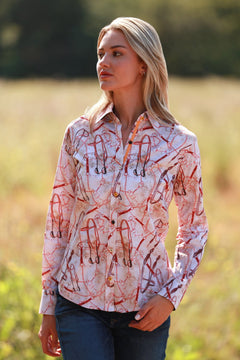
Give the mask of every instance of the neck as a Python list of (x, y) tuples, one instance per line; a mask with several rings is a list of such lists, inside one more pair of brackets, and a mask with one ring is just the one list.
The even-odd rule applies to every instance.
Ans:
[(113, 95), (114, 111), (117, 117), (118, 117), (122, 124), (122, 128), (127, 129), (131, 129), (139, 116), (146, 110), (143, 102), (142, 95), (141, 93), (137, 94), (136, 93), (132, 94), (122, 92), (117, 94), (114, 93)]

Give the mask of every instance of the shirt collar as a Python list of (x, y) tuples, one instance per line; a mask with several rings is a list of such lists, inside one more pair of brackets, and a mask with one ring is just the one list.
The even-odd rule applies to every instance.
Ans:
[(114, 107), (113, 103), (110, 103), (97, 117), (96, 121), (95, 122), (96, 124), (102, 120), (103, 121), (111, 121), (112, 119), (112, 115), (114, 115), (113, 111), (113, 107)]
[[(116, 120), (116, 117), (113, 111), (114, 105), (115, 104), (111, 103), (98, 115), (95, 123), (97, 124), (98, 122), (103, 121), (109, 122), (113, 120), (114, 117)], [(150, 115), (146, 110), (144, 113), (140, 115), (140, 116), (144, 114), (144, 117), (147, 122), (147, 120), (150, 122), (154, 129), (158, 131), (159, 133), (160, 128), (165, 127), (173, 127), (174, 125), (166, 123), (163, 121), (158, 121), (151, 116)]]

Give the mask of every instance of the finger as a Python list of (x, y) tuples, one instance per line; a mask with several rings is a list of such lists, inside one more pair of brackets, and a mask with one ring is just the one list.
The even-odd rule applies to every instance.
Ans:
[(54, 343), (50, 340), (48, 344), (48, 347), (49, 351), (50, 351), (54, 353), (58, 353), (60, 352), (61, 354), (61, 349), (59, 341), (58, 340), (56, 344), (54, 341)]
[(52, 337), (50, 336), (45, 336), (40, 334), (39, 337), (41, 341), (42, 347), (43, 352), (48, 355), (53, 357), (57, 357), (61, 355), (61, 350), (59, 346), (55, 347), (53, 345), (52, 341)]
[(143, 325), (138, 323), (136, 324), (130, 325), (131, 328), (134, 328), (138, 330), (145, 331), (149, 331), (150, 327), (147, 325)]
[(60, 344), (59, 342), (57, 333), (53, 333), (52, 336), (52, 347), (53, 349), (57, 349), (60, 348)]
[(51, 353), (51, 356), (60, 356), (61, 354), (61, 350), (60, 345), (58, 339), (53, 339), (52, 335), (50, 338), (49, 336), (48, 343), (48, 352)]
[(150, 323), (148, 317), (145, 317), (143, 318), (139, 321), (132, 320), (129, 325), (131, 327), (144, 331), (148, 330), (148, 329), (150, 325)]
[(130, 327), (135, 328), (142, 331), (148, 331), (150, 332), (154, 330), (162, 324), (159, 325), (158, 323), (147, 321), (149, 322), (137, 321), (132, 321), (129, 325)]
[(145, 317), (146, 315), (149, 311), (151, 307), (150, 307), (148, 303), (146, 303), (137, 313), (135, 316), (135, 320), (138, 321)]

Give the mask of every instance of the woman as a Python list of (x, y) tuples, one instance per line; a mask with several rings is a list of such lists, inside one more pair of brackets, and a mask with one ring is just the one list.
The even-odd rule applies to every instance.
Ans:
[[(86, 114), (70, 124), (66, 131), (61, 150), (47, 220), (43, 258), (43, 292), (40, 310), (44, 317), (39, 334), (44, 352), (52, 356), (59, 356), (62, 350), (64, 359), (145, 360), (164, 359), (170, 323), (170, 314), (179, 304), (200, 262), (207, 237), (207, 223), (203, 207), (201, 175), (199, 151), (195, 135), (178, 124), (168, 109), (167, 87), (168, 83), (167, 69), (159, 38), (153, 27), (139, 18), (118, 18), (100, 31), (97, 47), (98, 54), (97, 73), (103, 96)], [(164, 242), (168, 229), (168, 207), (173, 197), (177, 205), (179, 225), (174, 267), (170, 265)]]

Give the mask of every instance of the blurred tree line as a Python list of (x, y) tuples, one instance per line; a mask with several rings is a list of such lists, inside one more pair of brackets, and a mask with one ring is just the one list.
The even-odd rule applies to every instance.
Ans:
[(151, 23), (157, 30), (161, 39), (170, 74), (189, 76), (200, 76), (211, 74), (240, 76), (240, 0), (238, 0), (114, 0), (0, 0), (0, 76), (7, 77), (42, 76), (82, 77), (95, 76), (96, 50), (96, 41), (100, 28), (119, 16), (132, 16), (139, 17)]

